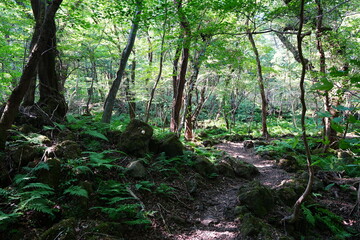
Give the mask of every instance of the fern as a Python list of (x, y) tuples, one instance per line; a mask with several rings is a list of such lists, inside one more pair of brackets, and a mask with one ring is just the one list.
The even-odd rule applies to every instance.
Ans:
[(42, 183), (30, 183), (28, 184), (22, 188), (24, 189), (35, 188), (40, 189), (44, 189), (46, 190), (53, 191), (53, 188), (46, 184)]
[(88, 198), (88, 192), (80, 186), (71, 186), (65, 190), (64, 193), (64, 194), (68, 194), (70, 195), (83, 197)]
[(106, 136), (101, 133), (94, 130), (88, 130), (83, 133), (100, 139), (107, 141), (109, 141), (109, 140)]
[(19, 203), (18, 210), (33, 210), (39, 212), (48, 214), (52, 216), (54, 216), (54, 213), (55, 209), (51, 208), (50, 205), (54, 205), (54, 203), (40, 195), (35, 195), (31, 197), (24, 200)]
[(311, 225), (315, 226), (315, 224), (316, 220), (313, 214), (309, 208), (308, 208), (304, 205), (301, 206), (301, 207), (305, 216), (306, 221), (310, 223)]
[(108, 217), (112, 219), (113, 220), (118, 220), (120, 219), (129, 217), (129, 215), (136, 215), (139, 210), (139, 204), (122, 204), (124, 205), (120, 205), (117, 207), (94, 207), (90, 209), (98, 209), (102, 212), (108, 215)]
[(22, 215), (18, 213), (10, 213), (8, 214), (1, 211), (0, 212), (0, 230), (6, 230), (8, 227), (8, 225), (12, 224), (16, 222), (17, 222), (18, 217)]

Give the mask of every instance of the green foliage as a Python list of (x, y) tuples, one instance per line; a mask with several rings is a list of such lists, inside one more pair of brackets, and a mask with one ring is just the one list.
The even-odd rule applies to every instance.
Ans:
[(173, 194), (175, 190), (173, 187), (166, 185), (168, 184), (162, 183), (156, 188), (155, 192), (159, 194), (167, 195), (169, 194)]
[(305, 206), (304, 204), (300, 207), (303, 211), (304, 216), (307, 222), (309, 222), (313, 227), (317, 226), (318, 227), (324, 227), (331, 231), (336, 237), (336, 239), (345, 239), (352, 236), (343, 226), (342, 223), (343, 219), (339, 216), (325, 208), (324, 208), (317, 204), (313, 204)]
[(65, 194), (69, 194), (69, 195), (82, 197), (89, 198), (88, 193), (85, 189), (80, 186), (71, 186), (65, 190), (64, 193)]

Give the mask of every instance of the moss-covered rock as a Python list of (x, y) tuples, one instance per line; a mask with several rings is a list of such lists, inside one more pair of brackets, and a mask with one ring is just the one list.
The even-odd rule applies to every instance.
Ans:
[(16, 166), (22, 167), (28, 165), (30, 162), (35, 161), (39, 161), (41, 158), (44, 152), (44, 147), (42, 147), (38, 145), (34, 145), (30, 143), (26, 143), (22, 145), (13, 150), (10, 154), (10, 156), (13, 162), (13, 165)]
[(149, 143), (151, 138), (153, 134), (153, 129), (146, 123), (139, 120), (133, 119), (128, 125), (125, 130), (121, 135), (118, 144), (119, 149), (131, 155), (142, 157), (149, 152)]
[(249, 214), (245, 214), (241, 220), (240, 231), (242, 236), (245, 237), (251, 237), (254, 239), (272, 239), (272, 226), (268, 224), (261, 219), (256, 217), (251, 214), (247, 213)]
[(183, 145), (176, 134), (174, 133), (170, 133), (162, 139), (160, 139), (159, 152), (164, 152), (166, 156), (170, 158), (183, 155)]
[(42, 168), (36, 172), (39, 181), (48, 185), (54, 188), (56, 188), (59, 186), (61, 177), (61, 163), (60, 159), (56, 158), (50, 158), (46, 160), (46, 161), (48, 168)]
[(75, 229), (76, 225), (77, 222), (76, 222), (75, 218), (68, 218), (70, 219), (65, 219), (56, 224), (42, 234), (39, 238), (39, 240), (51, 240), (55, 239), (60, 240), (72, 240), (76, 239), (76, 233)]
[(277, 190), (277, 195), (282, 202), (288, 206), (292, 206), (300, 195), (296, 193), (296, 192), (293, 188), (289, 186), (285, 186)]
[(251, 179), (257, 175), (259, 174), (259, 172), (257, 168), (253, 165), (249, 163), (240, 160), (229, 156), (225, 156), (218, 164), (217, 166), (220, 174), (221, 173), (222, 173), (227, 176), (231, 176), (232, 174), (230, 173), (229, 166), (231, 166), (232, 171), (235, 176), (247, 179)]
[(243, 186), (239, 190), (238, 198), (241, 205), (246, 206), (253, 214), (259, 217), (262, 217), (268, 214), (273, 208), (275, 203), (275, 199), (274, 199), (272, 190), (267, 187), (262, 185), (257, 181), (253, 181)]
[(294, 157), (290, 156), (286, 156), (285, 158), (282, 158), (277, 161), (277, 165), (282, 169), (283, 169), (288, 172), (294, 172), (298, 171), (300, 167), (297, 161)]
[(215, 166), (209, 159), (204, 156), (199, 155), (194, 159), (194, 163), (193, 166), (195, 170), (203, 176), (208, 177), (215, 173), (217, 173), (217, 170)]
[(74, 159), (80, 157), (81, 153), (81, 149), (79, 144), (74, 141), (70, 140), (66, 140), (54, 146), (50, 147), (46, 149), (46, 156), (49, 158), (57, 158), (70, 159)]
[(142, 160), (138, 160), (131, 162), (126, 168), (126, 173), (130, 176), (134, 178), (144, 178), (146, 176), (147, 172), (144, 166), (141, 161)]

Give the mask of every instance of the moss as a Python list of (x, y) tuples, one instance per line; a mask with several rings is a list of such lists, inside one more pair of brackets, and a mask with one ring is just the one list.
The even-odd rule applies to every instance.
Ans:
[(76, 222), (75, 218), (68, 218), (70, 219), (65, 219), (56, 224), (46, 231), (40, 236), (39, 240), (51, 240), (55, 239), (60, 240), (71, 240), (76, 239), (76, 231), (75, 233)]
[(239, 199), (241, 205), (245, 206), (255, 215), (259, 217), (260, 217), (264, 216), (270, 212), (274, 206), (274, 204), (275, 200), (274, 200), (272, 191), (268, 188), (262, 185), (257, 181), (253, 181), (243, 186), (239, 189), (238, 199)]

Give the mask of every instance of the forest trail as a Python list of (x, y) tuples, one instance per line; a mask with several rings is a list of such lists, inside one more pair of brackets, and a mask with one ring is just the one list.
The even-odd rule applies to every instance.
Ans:
[[(191, 221), (196, 224), (187, 229), (183, 229), (182, 234), (173, 235), (171, 239), (182, 240), (230, 240), (241, 239), (239, 232), (238, 223), (234, 213), (237, 203), (237, 194), (239, 189), (245, 182), (245, 180), (224, 178), (221, 184), (217, 184), (215, 188), (210, 187), (205, 191), (201, 192), (201, 196), (196, 201), (196, 211), (193, 215)], [(263, 159), (255, 154), (253, 149), (245, 149), (243, 143), (225, 142), (214, 146), (218, 149), (224, 151), (231, 156), (235, 158), (252, 164), (257, 167), (260, 173), (255, 179), (259, 180), (263, 185), (267, 185), (271, 188), (276, 188), (280, 186), (286, 181), (290, 179), (292, 175), (276, 166), (275, 160), (269, 160)]]

